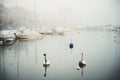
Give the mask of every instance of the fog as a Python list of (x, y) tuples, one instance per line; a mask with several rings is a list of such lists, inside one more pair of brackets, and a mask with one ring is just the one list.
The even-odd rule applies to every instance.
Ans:
[(120, 25), (120, 0), (4, 0), (0, 0), (1, 4), (3, 2), (3, 3), (7, 8), (20, 7), (27, 11), (27, 17), (31, 17), (28, 15), (33, 12), (34, 16), (35, 17), (39, 19), (40, 25), (51, 26), (73, 26), (97, 26), (110, 24), (113, 25)]

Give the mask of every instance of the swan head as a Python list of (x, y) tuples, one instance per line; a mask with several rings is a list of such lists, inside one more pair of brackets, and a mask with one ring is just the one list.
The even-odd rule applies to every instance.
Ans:
[(45, 52), (43, 55), (44, 56), (46, 56)]

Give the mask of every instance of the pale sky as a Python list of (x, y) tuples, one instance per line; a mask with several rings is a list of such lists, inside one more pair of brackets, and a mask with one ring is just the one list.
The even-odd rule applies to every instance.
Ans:
[[(17, 6), (22, 7), (22, 8), (30, 10), (35, 11), (35, 7), (36, 5), (36, 9), (37, 15), (39, 15), (41, 19), (41, 21), (45, 22), (46, 20), (46, 24), (68, 24), (66, 25), (70, 24), (79, 26), (80, 25), (88, 26), (89, 25), (105, 25), (110, 24), (114, 25), (116, 24), (120, 24), (120, 0), (7, 0), (3, 0), (4, 1), (4, 5), (7, 7), (12, 7), (16, 6), (16, 1), (17, 1)], [(1, 0), (0, 1), (3, 1)]]

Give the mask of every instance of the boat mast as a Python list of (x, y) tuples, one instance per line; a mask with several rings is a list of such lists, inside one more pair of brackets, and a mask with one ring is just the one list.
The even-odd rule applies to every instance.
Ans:
[(17, 0), (16, 0), (15, 7), (15, 17), (14, 15), (15, 19), (15, 26), (17, 29)]
[(34, 0), (34, 27), (36, 27), (36, 0)]
[(1, 15), (2, 13), (1, 20), (1, 28), (3, 28), (4, 24), (3, 16), (4, 18), (3, 14), (4, 16), (4, 10), (3, 12), (4, 8), (4, 0), (2, 0), (1, 7), (2, 10)]

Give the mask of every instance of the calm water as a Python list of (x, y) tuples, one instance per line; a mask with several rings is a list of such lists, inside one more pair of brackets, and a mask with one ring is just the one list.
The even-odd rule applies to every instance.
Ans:
[[(83, 31), (79, 33), (77, 32), (68, 32), (64, 34), (66, 35), (60, 36), (56, 35), (52, 36), (45, 36), (42, 40), (28, 41), (18, 41), (14, 44), (10, 46), (4, 47), (0, 47), (0, 80), (115, 80), (120, 79), (119, 74), (120, 76), (120, 33), (116, 32), (92, 31), (94, 32), (91, 32)], [(76, 69), (78, 65), (78, 63), (81, 59), (81, 55), (82, 51), (84, 54), (84, 59), (86, 60), (87, 64), (85, 68), (78, 70)], [(43, 67), (43, 63), (44, 59), (43, 53), (47, 53), (47, 59), (49, 59), (51, 64), (48, 68)], [(71, 49), (69, 47), (69, 43), (71, 42), (71, 38), (75, 48)]]

